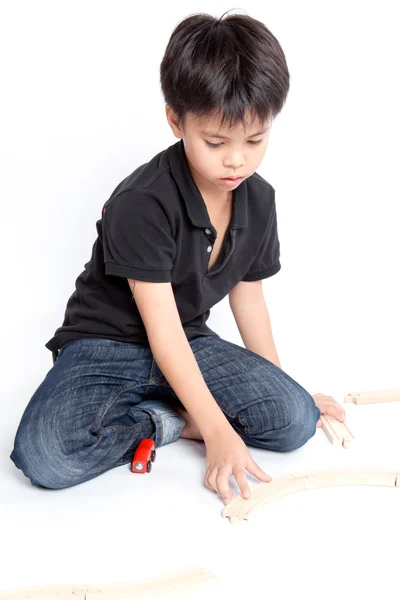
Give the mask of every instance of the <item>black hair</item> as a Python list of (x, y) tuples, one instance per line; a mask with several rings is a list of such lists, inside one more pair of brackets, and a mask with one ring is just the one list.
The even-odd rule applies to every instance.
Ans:
[(184, 126), (185, 115), (189, 112), (196, 118), (203, 117), (207, 119), (216, 115), (221, 115), (221, 128), (228, 121), (230, 127), (244, 122), (249, 111), (252, 121), (271, 122), (281, 111), (288, 93), (290, 77), (284, 53), (277, 39), (262, 22), (244, 14), (232, 14), (224, 19), (224, 15), (218, 19), (206, 13), (197, 13), (187, 17), (178, 24), (171, 35), (160, 66), (160, 83), (165, 102), (170, 106), (176, 115), (180, 125)]

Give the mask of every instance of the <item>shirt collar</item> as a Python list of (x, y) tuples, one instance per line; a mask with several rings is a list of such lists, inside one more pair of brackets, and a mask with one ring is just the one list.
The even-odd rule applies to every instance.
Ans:
[[(170, 167), (171, 173), (180, 191), (185, 203), (189, 217), (194, 225), (198, 227), (208, 227), (212, 226), (204, 200), (194, 180), (190, 171), (184, 147), (183, 141), (181, 140), (170, 147)], [(247, 187), (247, 182), (245, 179), (233, 192), (233, 212), (230, 227), (232, 229), (242, 228), (248, 226), (248, 210)]]

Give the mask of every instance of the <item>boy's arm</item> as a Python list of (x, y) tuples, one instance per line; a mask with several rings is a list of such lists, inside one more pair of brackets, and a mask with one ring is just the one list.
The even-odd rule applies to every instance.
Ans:
[(246, 445), (230, 424), (207, 387), (181, 323), (172, 288), (171, 283), (155, 283), (128, 279), (132, 293), (145, 326), (150, 346), (156, 362), (180, 400), (194, 420), (204, 440), (207, 450), (207, 462), (205, 480), (206, 486), (217, 492), (226, 504), (232, 497), (229, 479), (233, 474), (244, 498), (250, 497), (251, 493), (246, 476), (246, 470), (262, 481), (268, 482), (272, 479), (259, 466), (250, 455)]
[(205, 442), (219, 433), (224, 429), (232, 429), (229, 422), (215, 400), (205, 382), (182, 326), (176, 304), (171, 283), (158, 283), (128, 279), (129, 285), (145, 327), (151, 350), (157, 364), (178, 397), (195, 422)]
[(273, 337), (268, 309), (263, 295), (262, 280), (256, 281), (241, 281), (233, 288), (229, 294), (229, 303), (244, 344), (247, 349), (256, 353), (270, 361), (280, 368), (281, 366), (277, 353)]

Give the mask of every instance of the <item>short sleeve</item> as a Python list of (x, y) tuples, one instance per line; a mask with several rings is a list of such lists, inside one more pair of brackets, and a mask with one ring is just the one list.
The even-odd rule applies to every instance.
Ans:
[(171, 282), (171, 272), (176, 252), (176, 245), (171, 233), (171, 227), (166, 213), (160, 201), (146, 191), (133, 190), (123, 192), (107, 201), (103, 208), (102, 227), (105, 274), (152, 282)]
[(280, 244), (278, 235), (277, 222), (276, 205), (274, 199), (272, 206), (271, 214), (266, 227), (262, 243), (257, 255), (246, 275), (241, 279), (244, 281), (254, 281), (267, 278), (275, 274), (281, 269), (280, 258)]

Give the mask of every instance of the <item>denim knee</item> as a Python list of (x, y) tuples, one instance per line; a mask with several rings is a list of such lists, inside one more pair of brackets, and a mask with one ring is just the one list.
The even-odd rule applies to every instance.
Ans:
[(144, 437), (154, 439), (157, 447), (168, 444), (178, 439), (185, 425), (184, 419), (166, 402), (155, 400), (140, 402), (129, 411), (127, 424), (120, 419), (119, 424), (103, 426), (97, 431), (89, 427), (79, 428), (79, 436), (74, 436), (61, 426), (62, 432), (56, 430), (60, 425), (58, 418), (53, 421), (39, 417), (30, 418), (28, 410), (24, 415), (19, 426), (10, 458), (31, 482), (35, 486), (40, 486), (52, 489), (60, 489), (73, 486), (94, 478), (110, 469), (130, 462), (137, 446)]
[[(73, 455), (64, 454), (62, 449), (55, 436), (47, 436), (37, 427), (22, 422), (19, 426), (10, 458), (29, 480), (33, 486), (39, 486), (51, 489), (62, 489), (76, 485), (93, 478), (101, 472), (101, 467), (98, 473), (88, 473), (84, 463), (74, 459)], [(96, 443), (97, 437), (88, 433), (90, 439), (88, 446)]]
[(320, 416), (320, 411), (310, 394), (300, 386), (291, 396), (286, 395), (279, 398), (266, 400), (241, 411), (238, 416), (239, 422), (243, 424), (241, 436), (246, 443), (258, 447), (282, 452), (294, 450), (304, 445), (316, 433), (316, 424)]
[(25, 476), (31, 481), (32, 485), (37, 486), (43, 486), (42, 482), (37, 479), (38, 475), (37, 471), (35, 474), (30, 470), (29, 466), (31, 462), (28, 457), (29, 455), (29, 447), (27, 443), (22, 439), (22, 435), (19, 431), (16, 436), (13, 449), (10, 455), (10, 458), (18, 469), (22, 471)]
[[(74, 486), (89, 480), (108, 470), (109, 466), (102, 467), (100, 454), (98, 454), (96, 468), (90, 469), (85, 460), (80, 460), (72, 456), (64, 455), (62, 449), (54, 444), (54, 440), (44, 441), (39, 431), (37, 437), (30, 434), (26, 435), (23, 429), (16, 437), (14, 448), (10, 456), (15, 465), (30, 481), (33, 486), (38, 486), (50, 489), (62, 489)], [(97, 444), (98, 436), (88, 434), (93, 441), (89, 443)], [(119, 466), (117, 462), (112, 466)], [(79, 454), (83, 455), (84, 449)]]
[(32, 433), (28, 436), (25, 428), (20, 426), (16, 436), (13, 449), (11, 453), (10, 458), (14, 463), (16, 467), (22, 471), (24, 475), (28, 478), (33, 486), (39, 486), (54, 489), (60, 489), (74, 485), (74, 482), (68, 481), (60, 476), (58, 476), (45, 466), (38, 456), (35, 449), (37, 445), (32, 440)]

